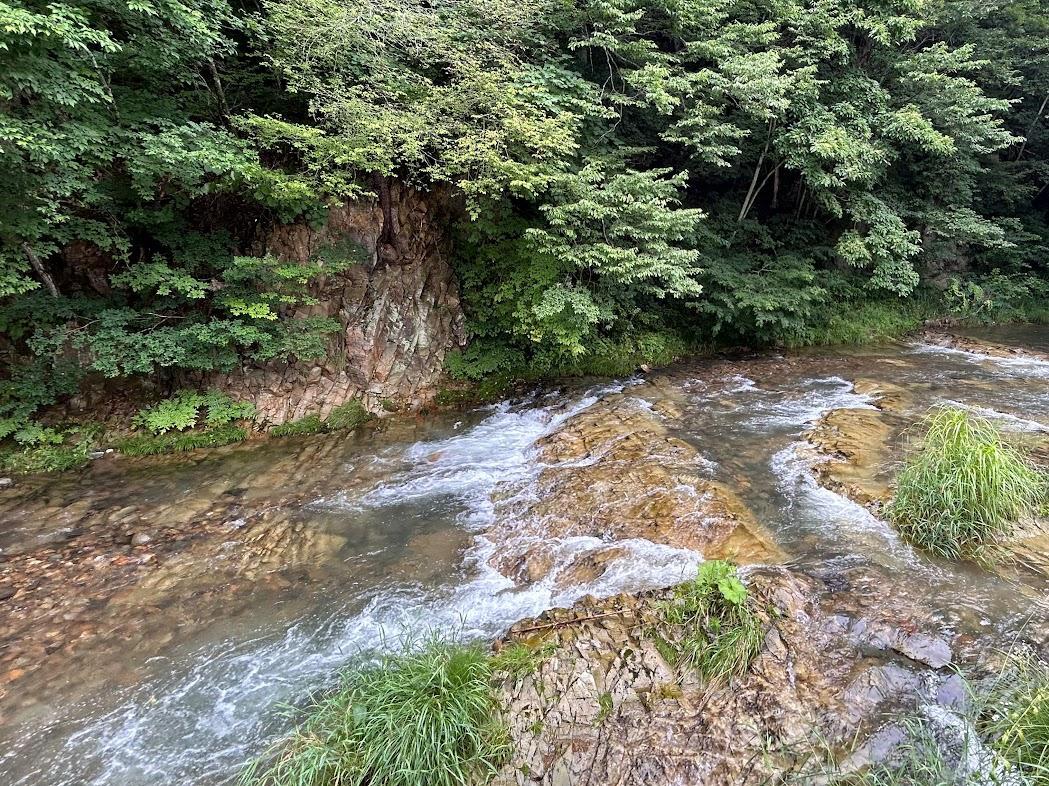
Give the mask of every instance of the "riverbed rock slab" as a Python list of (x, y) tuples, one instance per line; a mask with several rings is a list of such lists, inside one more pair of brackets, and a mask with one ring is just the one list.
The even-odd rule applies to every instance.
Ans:
[(494, 782), (499, 786), (556, 786), (627, 786), (631, 784), (710, 786), (768, 783), (797, 766), (799, 757), (813, 753), (814, 729), (832, 743), (847, 739), (886, 702), (906, 703), (931, 683), (920, 676), (921, 667), (889, 650), (879, 662), (849, 637), (850, 624), (827, 624), (835, 615), (851, 621), (873, 614), (872, 624), (884, 625), (894, 618), (909, 626), (934, 625), (924, 612), (897, 598), (872, 606), (850, 594), (854, 580), (848, 576), (837, 593), (819, 578), (785, 568), (770, 567), (753, 569), (745, 578), (760, 607), (766, 629), (765, 645), (745, 676), (724, 684), (705, 684), (692, 672), (683, 672), (663, 658), (658, 640), (674, 638), (657, 611), (672, 591), (661, 591), (596, 600), (588, 597), (570, 609), (556, 610), (514, 626), (507, 639), (552, 652), (533, 675), (505, 681), (500, 693), (515, 752)]
[[(633, 394), (610, 394), (538, 442), (536, 459), (542, 469), (526, 489), (505, 489), (496, 496), (496, 523), (485, 535), (496, 547), (490, 563), (519, 583), (535, 583), (554, 573), (555, 581), (563, 585), (579, 574), (595, 578), (612, 562), (610, 546), (635, 539), (744, 563), (781, 561), (784, 554), (734, 491), (706, 475), (697, 448), (670, 434), (665, 421), (671, 407), (657, 408)], [(566, 541), (592, 539), (595, 543), (566, 564), (562, 558)]]

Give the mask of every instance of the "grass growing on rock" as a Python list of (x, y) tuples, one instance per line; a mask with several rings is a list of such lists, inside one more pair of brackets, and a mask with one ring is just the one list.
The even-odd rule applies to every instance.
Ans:
[[(707, 681), (720, 681), (745, 674), (754, 658), (760, 651), (764, 636), (763, 628), (753, 609), (750, 593), (740, 580), (735, 566), (725, 561), (711, 560), (701, 564), (696, 578), (676, 588), (674, 596), (660, 607), (663, 622), (680, 632), (676, 642), (667, 645), (675, 665), (696, 670)], [(662, 649), (666, 655), (667, 646)]]
[(143, 434), (130, 436), (116, 442), (115, 447), (120, 453), (130, 456), (147, 456), (183, 452), (204, 448), (210, 448), (242, 442), (247, 438), (247, 429), (230, 423), (199, 431), (183, 432), (170, 432), (159, 434)]
[(268, 432), (271, 437), (278, 438), (296, 436), (305, 436), (319, 433), (323, 428), (323, 422), (318, 414), (311, 414), (297, 420), (289, 421), (274, 427)]
[(256, 786), (420, 786), (460, 786), (487, 782), (509, 753), (508, 737), (492, 687), (494, 658), (480, 647), (456, 645), (434, 638), (417, 648), (383, 656), (378, 661), (346, 672), (338, 689), (312, 702), (306, 719), (286, 742), (245, 772), (241, 783)]
[(944, 557), (981, 556), (1011, 535), (1020, 519), (1036, 510), (1045, 497), (1046, 487), (1045, 476), (1014, 447), (1006, 442), (995, 424), (964, 410), (943, 407), (935, 411), (924, 421), (924, 438), (899, 475), (895, 494), (887, 509), (888, 517), (905, 538), (921, 548)]
[(1005, 655), (1006, 661), (998, 674), (988, 681), (966, 681), (968, 700), (953, 709), (929, 705), (895, 720), (902, 734), (899, 742), (883, 753), (883, 758), (854, 770), (844, 770), (833, 763), (835, 753), (825, 741), (805, 759), (805, 766), (786, 780), (790, 786), (955, 786), (966, 783), (975, 786), (1049, 786), (1049, 665), (1027, 649), (1020, 649)]
[(311, 414), (299, 419), (276, 426), (269, 431), (269, 435), (276, 438), (312, 435), (323, 431), (334, 432), (354, 429), (374, 418), (358, 400), (351, 400), (332, 409), (327, 418), (322, 420), (319, 414)]
[(984, 735), (991, 740), (994, 750), (1017, 769), (1031, 786), (1049, 786), (1049, 664), (1028, 653), (1015, 653), (1010, 656), (1010, 663), (988, 693), (988, 699), (979, 725)]

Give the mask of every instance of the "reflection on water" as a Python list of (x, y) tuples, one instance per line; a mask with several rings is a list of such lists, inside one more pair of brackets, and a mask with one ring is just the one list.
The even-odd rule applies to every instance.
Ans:
[[(223, 521), (210, 540), (186, 538), (185, 556), (169, 578), (179, 591), (151, 595), (135, 588), (97, 612), (117, 633), (114, 646), (91, 645), (55, 672), (14, 684), (0, 706), (7, 722), (0, 730), (0, 782), (15, 784), (216, 784), (230, 781), (240, 765), (288, 726), (279, 703), (299, 701), (350, 660), (409, 631), (456, 630), (469, 637), (493, 637), (516, 620), (581, 597), (671, 583), (694, 571), (699, 555), (635, 539), (621, 542), (626, 555), (589, 585), (559, 588), (547, 581), (519, 589), (487, 564), (493, 547), (483, 535), (497, 513), (493, 497), (528, 494), (538, 471), (534, 443), (621, 385), (608, 385), (479, 410), (455, 419), (438, 418), (352, 439), (324, 437), (235, 450), (189, 461), (134, 469), (102, 463), (83, 480), (42, 484), (5, 512), (0, 545), (12, 555), (84, 519), (97, 529), (156, 526), (165, 521)], [(803, 433), (826, 410), (871, 407), (872, 401), (852, 388), (858, 378), (893, 383), (907, 390), (914, 412), (942, 402), (960, 404), (1000, 418), (1005, 427), (1034, 431), (1049, 425), (1048, 364), (919, 346), (716, 361), (671, 369), (660, 385), (634, 384), (629, 392), (658, 412), (669, 387), (680, 407), (666, 418), (669, 429), (699, 449), (704, 471), (734, 488), (796, 561), (815, 566), (855, 559), (873, 561), (899, 572), (900, 590), (935, 597), (943, 623), (961, 630), (1011, 625), (1030, 612), (1028, 599), (1005, 582), (975, 569), (937, 563), (917, 554), (869, 511), (818, 485), (802, 446)], [(562, 560), (597, 545), (597, 539), (580, 537), (557, 543)], [(185, 578), (206, 552), (205, 568)], [(1027, 334), (1029, 343), (1045, 341), (1046, 333)], [(201, 552), (216, 536), (222, 548)]]

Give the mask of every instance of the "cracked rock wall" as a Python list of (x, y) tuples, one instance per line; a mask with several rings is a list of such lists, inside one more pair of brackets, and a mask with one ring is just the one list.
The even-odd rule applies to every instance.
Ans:
[(396, 183), (389, 185), (388, 228), (384, 229), (384, 208), (377, 202), (351, 202), (332, 208), (320, 227), (301, 222), (274, 227), (257, 241), (253, 253), (274, 255), (286, 260), (305, 262), (325, 250), (352, 247), (362, 252), (363, 259), (342, 272), (315, 281), (311, 293), (318, 303), (297, 308), (294, 317), (319, 316), (335, 318), (341, 329), (329, 338), (325, 358), (311, 361), (275, 362), (242, 368), (213, 378), (209, 384), (256, 405), (261, 423), (267, 428), (314, 413), (326, 416), (332, 408), (356, 397), (375, 413), (390, 405), (417, 407), (432, 399), (448, 351), (464, 344), (464, 321), (456, 279), (450, 261), (449, 228), (454, 217), (449, 197), (444, 191), (421, 192)]

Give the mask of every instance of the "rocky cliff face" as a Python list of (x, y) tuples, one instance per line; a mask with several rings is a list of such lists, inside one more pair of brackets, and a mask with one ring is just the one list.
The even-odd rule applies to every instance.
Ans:
[(463, 316), (450, 257), (449, 228), (452, 217), (447, 194), (440, 192), (423, 193), (396, 183), (384, 188), (382, 200), (348, 203), (331, 209), (324, 223), (318, 227), (302, 222), (279, 226), (264, 233), (253, 252), (304, 262), (328, 248), (354, 247), (363, 250), (363, 260), (345, 271), (319, 280), (312, 290), (318, 304), (300, 309), (295, 316), (326, 316), (336, 319), (342, 327), (329, 341), (327, 355), (320, 361), (272, 362), (260, 367), (247, 367), (216, 377), (211, 384), (257, 406), (260, 422), (268, 427), (318, 412), (323, 416), (349, 399), (358, 398), (372, 411), (379, 411), (384, 405), (417, 406), (431, 398), (447, 352), (464, 342)]

